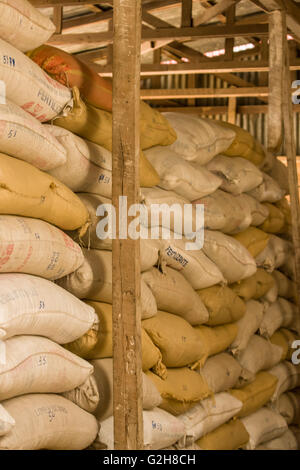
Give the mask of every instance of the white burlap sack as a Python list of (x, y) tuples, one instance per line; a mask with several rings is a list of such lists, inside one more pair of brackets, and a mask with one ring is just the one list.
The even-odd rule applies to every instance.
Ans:
[(111, 198), (112, 184), (112, 157), (111, 152), (96, 144), (86, 141), (67, 130), (57, 126), (51, 125), (43, 126), (55, 137), (65, 150), (66, 154), (66, 160), (64, 164), (48, 172), (62, 182), (75, 192), (84, 192), (98, 194), (107, 198)]
[(180, 316), (193, 325), (204, 323), (208, 320), (209, 316), (208, 312), (201, 299), (194, 290), (181, 273), (167, 266), (164, 273), (161, 273), (156, 267), (142, 274), (142, 278), (151, 290), (156, 300), (158, 309), (164, 311)]
[(16, 336), (5, 341), (6, 357), (6, 364), (0, 364), (1, 385), (0, 394), (0, 401), (16, 396), (29, 393), (60, 393), (71, 390), (80, 385), (92, 374), (93, 368), (89, 363), (68, 351), (59, 345), (46, 338), (35, 336)]
[(44, 72), (41, 68), (25, 55), (13, 46), (0, 39), (0, 79), (4, 81), (6, 86), (6, 98), (13, 102), (35, 117), (42, 122), (48, 121), (59, 115), (66, 105), (71, 103), (72, 99), (71, 91), (67, 88), (54, 80)]
[(298, 319), (299, 314), (296, 306), (287, 300), (282, 298), (278, 298), (278, 300), (270, 305), (266, 310), (262, 321), (259, 330), (261, 335), (269, 339), (279, 328), (284, 327), (288, 327), (297, 331), (300, 323)]
[[(100, 397), (98, 405), (96, 409), (93, 413), (100, 422), (113, 415), (113, 358), (106, 358), (104, 359), (99, 359), (90, 361), (94, 368), (94, 377), (96, 381), (98, 392)], [(152, 381), (142, 372), (143, 390), (143, 409), (151, 409), (161, 405), (162, 399), (157, 389)]]
[(0, 275), (0, 339), (6, 339), (18, 335), (33, 335), (44, 336), (60, 344), (68, 343), (78, 338), (83, 335), (93, 326), (98, 324), (98, 320), (93, 308), (78, 299), (52, 282), (38, 277), (22, 274), (9, 273)]
[(55, 26), (51, 20), (46, 16), (44, 15), (27, 0), (1, 0), (0, 3), (0, 37), (21, 51), (25, 52), (38, 47), (45, 43), (55, 32)]
[(54, 226), (42, 220), (25, 217), (21, 217), (6, 215), (0, 215), (0, 273), (18, 272), (35, 275), (51, 280), (57, 279), (75, 271), (83, 262), (84, 258), (80, 246), (61, 230)]
[(250, 339), (246, 348), (244, 351), (242, 351), (238, 358), (240, 365), (247, 371), (254, 375), (260, 371), (269, 369), (277, 364), (281, 361), (282, 355), (282, 348), (276, 345), (271, 343), (265, 339), (257, 335), (253, 335)]
[(96, 380), (94, 375), (90, 375), (84, 383), (78, 386), (72, 390), (65, 392), (62, 395), (69, 400), (81, 408), (90, 413), (94, 413), (99, 403), (100, 399), (100, 395), (98, 389)]
[(204, 254), (203, 250), (186, 250), (186, 245), (189, 241), (184, 238), (180, 240), (172, 238), (169, 240), (156, 240), (158, 248), (159, 246), (161, 261), (165, 261), (168, 266), (181, 272), (195, 290), (206, 288), (218, 284), (226, 282), (219, 268)]
[[(84, 262), (76, 271), (67, 276), (57, 281), (59, 285), (80, 299), (86, 299), (108, 303), (112, 304), (112, 252), (103, 250), (91, 250), (83, 249), (84, 257)], [(142, 279), (141, 282), (141, 297), (142, 319), (154, 316), (157, 312), (157, 306), (154, 296), (149, 288)]]
[(268, 372), (278, 378), (278, 381), (276, 389), (272, 397), (271, 401), (276, 402), (283, 393), (287, 391), (292, 390), (300, 386), (300, 365), (295, 365), (288, 361), (284, 361), (271, 368)]
[(232, 388), (234, 388), (241, 378), (243, 373), (241, 365), (228, 353), (221, 353), (207, 359), (207, 360), (204, 366), (201, 370), (201, 375), (206, 381), (208, 385), (210, 390), (214, 393), (218, 393), (227, 391)]
[(280, 200), (284, 197), (285, 193), (284, 189), (282, 189), (279, 185), (272, 177), (265, 173), (263, 173), (263, 182), (257, 187), (247, 193), (256, 199), (260, 202), (268, 202), (272, 203), (276, 202)]
[[(79, 232), (71, 232), (70, 235), (78, 242), (87, 248), (102, 250), (112, 250), (112, 232), (108, 231), (107, 238), (103, 239), (99, 238), (99, 232), (96, 227), (103, 217), (97, 216), (97, 208), (102, 204), (112, 204), (111, 200), (99, 195), (79, 193), (78, 196), (87, 209), (89, 213), (90, 224), (87, 231), (84, 236), (79, 236)], [(147, 239), (140, 239), (140, 254), (141, 272), (146, 271), (158, 263), (158, 249), (155, 240)]]
[[(140, 224), (144, 227), (163, 227), (168, 230), (168, 236), (163, 238), (170, 238), (170, 231), (178, 234), (185, 235), (191, 234), (193, 232), (197, 232), (203, 228), (202, 220), (198, 221), (200, 225), (197, 227), (196, 206), (191, 204), (189, 200), (178, 195), (172, 191), (167, 191), (160, 188), (155, 187), (151, 188), (141, 188), (141, 201), (143, 208), (140, 215)], [(186, 233), (186, 228), (188, 228), (188, 233)], [(155, 212), (157, 208), (157, 213)]]
[(252, 190), (261, 184), (263, 180), (263, 177), (261, 171), (249, 161), (243, 158), (237, 157), (233, 158), (222, 155), (217, 155), (212, 161), (207, 164), (207, 169), (222, 179), (221, 189), (230, 193), (237, 195)]
[(242, 402), (228, 393), (223, 392), (216, 394), (212, 399), (211, 397), (203, 400), (186, 412), (177, 418), (185, 424), (186, 434), (179, 442), (179, 447), (181, 448), (186, 447), (231, 419), (232, 417), (236, 416), (243, 406)]
[(169, 148), (175, 152), (186, 160), (190, 161), (194, 161), (202, 165), (206, 164), (215, 156), (228, 149), (232, 143), (235, 137), (235, 132), (228, 128), (222, 127), (215, 121), (181, 113), (169, 112), (163, 114), (171, 124), (177, 135), (177, 140)]
[(299, 393), (287, 392), (280, 396), (276, 405), (276, 409), (283, 417), (286, 421), (288, 425), (295, 423), (295, 424), (299, 424), (300, 412), (300, 406)]
[(259, 445), (279, 437), (284, 434), (287, 430), (287, 425), (283, 417), (279, 414), (269, 409), (264, 407), (252, 414), (242, 419), (242, 423), (243, 423), (249, 435), (249, 441), (246, 448), (249, 450), (255, 450)]
[[(6, 99), (6, 104), (0, 104), (0, 152), (7, 154), (25, 161), (44, 171), (50, 170), (66, 163), (66, 150), (50, 132), (36, 119), (14, 103)], [(1, 1), (0, 3), (0, 11), (1, 9)]]
[[(144, 449), (149, 450), (159, 450), (171, 445), (178, 441), (185, 434), (185, 428), (183, 423), (174, 416), (163, 410), (158, 408), (154, 408), (156, 409), (143, 411), (144, 437)], [(100, 429), (96, 440), (96, 444), (99, 443), (105, 444), (108, 450), (113, 450), (114, 446), (113, 428), (113, 417), (110, 417), (100, 423)]]
[(166, 190), (170, 190), (191, 201), (195, 200), (212, 193), (221, 185), (222, 180), (217, 176), (199, 165), (190, 163), (167, 147), (154, 147), (145, 151), (145, 155), (157, 172), (160, 178), (159, 186)]
[(255, 448), (257, 449), (254, 450), (266, 450), (281, 451), (298, 450), (298, 442), (293, 432), (289, 429), (286, 432), (279, 437), (271, 440)]
[(249, 300), (246, 304), (246, 312), (244, 316), (237, 322), (238, 332), (236, 337), (232, 344), (231, 343), (230, 349), (234, 355), (238, 355), (244, 350), (245, 350), (250, 340), (250, 339), (259, 328), (263, 319), (264, 315), (264, 305), (261, 303), (253, 300)]
[(70, 401), (61, 396), (53, 394), (30, 394), (4, 401), (3, 405), (16, 421), (16, 425), (10, 433), (0, 439), (0, 450), (82, 450), (87, 448), (94, 440), (98, 431), (98, 424), (94, 416), (83, 410)]
[(269, 211), (268, 207), (262, 204), (254, 198), (248, 194), (243, 193), (239, 196), (239, 200), (243, 202), (245, 206), (248, 206), (248, 210), (250, 209), (252, 220), (251, 225), (257, 227), (255, 226), (260, 226), (266, 220), (269, 215)]
[(246, 248), (240, 243), (232, 237), (225, 235), (221, 232), (205, 230), (203, 251), (217, 266), (230, 284), (252, 276), (257, 270), (255, 261)]
[(294, 250), (293, 249), (293, 245), (291, 242), (274, 235), (270, 235), (270, 239), (269, 244), (274, 253), (275, 257), (275, 268), (279, 268), (280, 267), (287, 262), (289, 257), (293, 254)]
[(1, 404), (0, 405), (0, 437), (10, 432), (15, 425), (15, 421)]
[(270, 303), (275, 303), (278, 298), (278, 286), (276, 282), (274, 284), (268, 292), (263, 296), (262, 300), (267, 302)]
[(269, 172), (270, 175), (278, 184), (285, 192), (286, 194), (290, 194), (290, 190), (288, 180), (288, 170), (286, 165), (282, 162), (276, 158), (274, 160), (274, 164), (272, 168)]
[(277, 268), (282, 267), (287, 261), (289, 257), (293, 250), (292, 244), (288, 241), (274, 235), (270, 234), (270, 238), (266, 247), (256, 258), (257, 266), (265, 268), (269, 272), (273, 272)]
[(203, 198), (197, 199), (194, 204), (204, 204), (204, 227), (211, 230), (219, 230), (225, 233), (232, 234), (243, 231), (249, 227), (252, 222), (252, 217), (251, 208), (244, 199), (240, 195), (235, 196), (219, 189), (212, 194)]

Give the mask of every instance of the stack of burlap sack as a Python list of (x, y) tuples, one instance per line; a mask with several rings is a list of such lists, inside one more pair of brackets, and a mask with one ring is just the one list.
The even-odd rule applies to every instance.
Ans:
[(43, 123), (54, 119), (72, 99), (71, 91), (53, 80), (23, 53), (48, 40), (55, 29), (54, 25), (28, 2), (0, 1), (0, 75), (1, 83), (0, 126), (0, 338), (0, 449), (84, 449), (94, 441), (99, 427), (96, 418), (90, 413), (98, 406), (99, 396), (91, 364), (65, 349), (62, 345), (75, 340), (91, 329), (99, 330), (99, 321), (94, 309), (54, 283), (58, 279), (75, 271), (83, 264), (84, 257), (81, 247), (64, 232), (70, 230), (85, 229), (89, 221), (88, 211), (78, 197), (60, 181), (48, 173), (67, 162), (67, 151)]
[[(176, 204), (169, 238), (141, 240), (141, 280), (144, 446), (151, 449), (169, 448), (230, 449), (244, 448), (285, 449), (298, 447), (299, 393), (299, 367), (291, 363), (292, 344), (299, 330), (294, 294), (292, 245), (290, 241), (290, 211), (286, 198), (286, 168), (271, 156), (246, 132), (234, 126), (175, 113), (162, 115), (141, 102), (141, 151), (140, 164), (141, 202), (145, 210), (141, 222), (148, 233), (154, 227), (150, 216), (151, 204)], [(0, 296), (3, 308), (0, 312), (0, 331), (6, 344), (6, 364), (0, 365), (8, 380), (1, 393), (0, 428), (7, 434), (0, 439), (0, 448), (53, 449), (78, 449), (90, 446), (113, 449), (112, 368), (112, 266), (111, 240), (99, 238), (97, 209), (102, 203), (111, 203), (112, 138), (111, 85), (73, 57), (57, 49), (39, 45), (53, 34), (53, 26), (23, 0), (25, 17), (49, 32), (37, 43), (29, 43), (0, 22), (0, 43), (4, 59), (0, 68), (0, 78), (7, 83), (7, 104), (1, 105), (3, 128), (1, 142), (1, 227)], [(189, 231), (197, 231), (196, 204), (204, 205), (204, 244), (201, 250), (187, 250)], [(10, 0), (0, 2), (3, 12), (17, 15)], [(168, 224), (161, 215), (155, 222), (159, 230)], [(185, 225), (177, 222), (183, 212)]]

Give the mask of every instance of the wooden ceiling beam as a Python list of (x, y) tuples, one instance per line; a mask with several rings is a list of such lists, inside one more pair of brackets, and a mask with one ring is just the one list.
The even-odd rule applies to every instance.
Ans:
[[(101, 12), (82, 15), (72, 18), (65, 19), (63, 22), (63, 30), (70, 30), (79, 26), (90, 24), (99, 24), (102, 22), (106, 22), (112, 18), (113, 14), (113, 10), (112, 9), (105, 12), (99, 13)], [(142, 7), (148, 11), (159, 11), (173, 7), (182, 2), (179, 0), (162, 0), (160, 1), (153, 1), (146, 4)]]
[(300, 41), (300, 6), (291, 0), (251, 0), (254, 4), (262, 9), (268, 13), (272, 11), (278, 10), (282, 10), (286, 12), (286, 20), (288, 28), (295, 37), (296, 40)]
[[(228, 27), (227, 25), (213, 26), (205, 26), (194, 28), (178, 28), (144, 29), (142, 31), (142, 40), (155, 41), (155, 40), (168, 39), (172, 40), (176, 39), (185, 40), (192, 40), (196, 38), (215, 38), (252, 36), (257, 36), (261, 37), (268, 36), (268, 25), (263, 24), (261, 25), (235, 25)], [(83, 43), (94, 43), (99, 45), (105, 43), (111, 43), (113, 40), (113, 31), (105, 31), (107, 32), (91, 33), (67, 34), (55, 34), (49, 39), (48, 44), (55, 45), (71, 45)]]
[(200, 24), (206, 23), (222, 13), (232, 6), (237, 4), (241, 0), (222, 0), (217, 4), (206, 9), (199, 17), (194, 19), (194, 26), (198, 26)]
[(141, 89), (141, 99), (151, 100), (170, 99), (200, 98), (206, 99), (213, 98), (223, 98), (234, 97), (238, 98), (247, 97), (251, 97), (255, 98), (268, 96), (269, 92), (268, 87), (263, 87), (235, 88), (227, 88), (213, 89), (209, 88), (167, 89)]
[[(190, 114), (209, 115), (214, 115), (227, 114), (228, 110), (228, 106), (194, 106), (176, 107), (161, 106), (154, 108), (161, 112), (178, 112)], [(239, 114), (248, 115), (267, 114), (268, 110), (268, 105), (242, 105), (237, 107), (237, 113)], [(300, 105), (294, 105), (293, 109), (295, 113), (300, 113)]]
[[(215, 61), (210, 63), (192, 63), (164, 64), (142, 64), (141, 69), (141, 77), (146, 77), (161, 75), (199, 74), (215, 74), (255, 72), (269, 72), (269, 61), (249, 61), (245, 62), (241, 61), (229, 61), (219, 62)], [(112, 76), (112, 69), (111, 65), (103, 66), (96, 64), (92, 64), (93, 69), (98, 73), (104, 77)], [(300, 70), (300, 61), (299, 59), (290, 65), (290, 70), (294, 71), (296, 70)], [(245, 82), (249, 86), (256, 86), (253, 84), (249, 85), (249, 82)]]

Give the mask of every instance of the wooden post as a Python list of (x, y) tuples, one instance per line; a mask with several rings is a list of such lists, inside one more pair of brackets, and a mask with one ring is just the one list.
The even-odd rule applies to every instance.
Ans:
[[(182, 0), (181, 15), (181, 27), (189, 27), (193, 26), (193, 9), (192, 0)], [(195, 88), (196, 86), (196, 75), (187, 75), (186, 77), (187, 83), (187, 87), (190, 88)], [(194, 99), (188, 99), (187, 102), (188, 106), (195, 106), (196, 104), (196, 100)]]
[[(236, 125), (237, 103), (237, 98), (228, 98), (228, 112), (227, 121), (232, 124)], [(225, 60), (234, 61), (234, 52), (235, 38), (225, 38)], [(234, 5), (227, 10), (225, 14), (226, 18), (226, 25), (233, 25), (235, 22), (236, 6)]]
[[(113, 44), (109, 44), (107, 47), (107, 64), (112, 64), (113, 60)], [(108, 23), (108, 31), (113, 31), (113, 20), (109, 20)]]
[(288, 167), (289, 186), (290, 190), (290, 199), (292, 219), (292, 232), (294, 249), (295, 271), (295, 279), (297, 295), (298, 310), (300, 314), (300, 214), (299, 191), (298, 175), (297, 168), (296, 150), (294, 132), (294, 122), (293, 105), (291, 97), (291, 79), (289, 65), (289, 50), (287, 36), (286, 13), (283, 11), (277, 11), (270, 14), (278, 19), (283, 30), (284, 39), (282, 51), (283, 71), (283, 96), (282, 100), (284, 131), (284, 136)]
[(284, 27), (281, 11), (276, 10), (270, 13), (269, 30), (270, 28), (269, 49), (269, 94), (268, 123), (268, 136), (267, 149), (272, 153), (276, 153), (279, 151), (282, 144), (283, 119), (282, 112), (282, 100), (284, 83), (288, 81), (288, 77), (284, 73), (284, 45), (286, 42), (286, 37), (287, 31)]
[[(115, 0), (113, 16), (114, 27), (113, 70), (113, 180), (112, 199), (117, 215), (117, 239), (113, 241), (113, 346), (114, 368), (114, 438), (116, 450), (139, 450), (143, 448), (142, 391), (141, 325), (140, 302), (140, 248), (139, 241), (128, 238), (118, 239), (120, 207), (119, 196), (127, 196), (128, 208), (139, 201), (140, 126), (139, 121), (140, 91), (140, 58), (141, 36), (141, 0)], [(128, 219), (126, 214), (124, 227), (128, 228)]]
[(53, 22), (56, 27), (56, 33), (59, 34), (62, 32), (63, 11), (63, 7), (61, 6), (55, 6), (53, 9)]
[[(159, 49), (155, 49), (153, 52), (153, 63), (156, 64), (160, 64), (161, 60), (161, 53), (162, 51), (160, 47)], [(156, 76), (151, 79), (151, 87), (155, 89), (157, 89), (161, 88), (161, 76)]]

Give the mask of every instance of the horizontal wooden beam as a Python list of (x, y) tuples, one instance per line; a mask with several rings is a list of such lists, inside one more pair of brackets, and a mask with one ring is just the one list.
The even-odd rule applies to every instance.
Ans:
[[(178, 112), (188, 114), (211, 115), (226, 115), (228, 111), (228, 106), (193, 106), (179, 107), (175, 106), (169, 107), (163, 106), (165, 107), (160, 106), (158, 107), (154, 108), (161, 112)], [(248, 115), (267, 114), (268, 110), (268, 105), (246, 105), (244, 106), (237, 106), (237, 113), (239, 114)], [(295, 113), (300, 113), (300, 105), (294, 105), (293, 109)]]
[[(113, 13), (112, 9), (101, 13), (100, 12), (83, 15), (78, 16), (73, 18), (66, 18), (63, 22), (63, 30), (69, 30), (81, 26), (89, 24), (99, 24), (102, 22), (106, 22), (112, 19)], [(173, 7), (177, 4), (181, 3), (181, 0), (163, 0), (159, 1), (152, 1), (147, 3), (142, 7), (148, 11), (159, 11)]]
[[(257, 72), (269, 72), (269, 63), (266, 61), (234, 61), (220, 62), (214, 61), (212, 62), (207, 62), (168, 64), (142, 64), (141, 69), (141, 76), (171, 75), (188, 74), (205, 74), (234, 73)], [(104, 77), (112, 76), (112, 69), (111, 65), (103, 66), (96, 64), (91, 64), (91, 65), (95, 71)], [(300, 70), (300, 60), (296, 60), (290, 67), (292, 71)]]
[(251, 97), (255, 98), (268, 96), (269, 92), (268, 87), (259, 87), (239, 88), (222, 88), (218, 89), (206, 88), (173, 89), (141, 89), (141, 98), (149, 100), (172, 99), (197, 98), (221, 98), (234, 97), (238, 98), (243, 97)]
[(36, 7), (43, 7), (64, 6), (72, 6), (87, 5), (92, 4), (98, 2), (93, 2), (86, 0), (29, 0), (31, 4), (35, 6)]
[[(142, 34), (142, 41), (153, 41), (161, 39), (170, 39), (191, 40), (195, 38), (217, 38), (247, 36), (268, 36), (268, 31), (269, 29), (267, 24), (262, 24), (260, 25), (235, 25), (228, 27), (227, 25), (213, 26), (203, 26), (195, 28), (177, 28), (143, 29)], [(54, 34), (47, 43), (54, 45), (65, 45), (85, 43), (94, 43), (99, 45), (103, 43), (111, 43), (113, 40), (113, 31), (105, 31), (107, 32), (93, 33), (63, 34)]]

